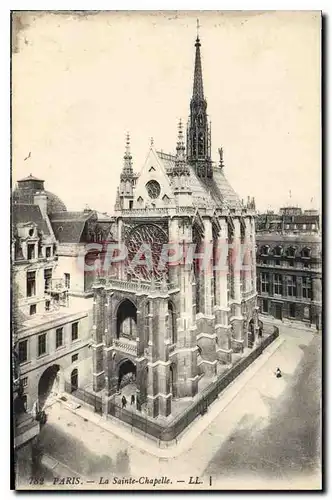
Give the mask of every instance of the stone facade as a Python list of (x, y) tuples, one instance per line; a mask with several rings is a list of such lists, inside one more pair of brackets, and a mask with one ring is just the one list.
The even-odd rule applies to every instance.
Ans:
[(14, 203), (13, 208), (12, 253), (12, 298), (13, 302), (12, 329), (13, 347), (18, 365), (20, 398), (27, 413), (31, 410), (37, 401), (42, 407), (50, 393), (59, 393), (64, 390), (65, 381), (69, 382), (75, 377), (77, 383), (85, 385), (91, 378), (91, 351), (89, 347), (91, 327), (88, 311), (92, 306), (92, 297), (90, 303), (73, 304), (68, 294), (68, 288), (63, 275), (64, 269), (58, 267), (58, 244), (49, 217), (47, 195), (43, 192), (36, 192), (31, 203)]
[[(130, 371), (136, 376), (137, 398), (137, 410), (144, 405), (151, 417), (166, 416), (172, 414), (172, 402), (180, 398), (192, 398), (199, 392), (199, 380), (205, 377), (210, 382), (216, 377), (219, 365), (232, 365), (234, 353), (254, 344), (258, 327), (256, 299), (255, 242), (255, 212), (253, 202), (243, 205), (225, 177), (221, 148), (218, 166), (211, 159), (211, 139), (203, 88), (199, 38), (197, 39), (194, 84), (187, 135), (187, 153), (180, 122), (175, 156), (157, 151), (152, 142), (144, 165), (139, 174), (134, 173), (128, 136), (115, 209), (115, 227), (112, 233), (118, 244), (127, 251), (127, 257), (112, 268), (112, 278), (108, 274), (108, 269), (104, 269), (104, 276), (94, 285), (93, 344), (93, 386), (95, 391), (103, 391), (107, 401), (121, 388), (122, 378)], [(165, 247), (169, 258), (164, 266)]]
[(285, 207), (277, 214), (270, 213), (260, 215), (258, 219), (257, 240), (257, 283), (259, 307), (262, 315), (270, 315), (280, 320), (297, 321), (317, 329), (321, 329), (322, 301), (321, 234), (319, 217), (318, 212), (311, 210), (303, 211), (295, 207)]

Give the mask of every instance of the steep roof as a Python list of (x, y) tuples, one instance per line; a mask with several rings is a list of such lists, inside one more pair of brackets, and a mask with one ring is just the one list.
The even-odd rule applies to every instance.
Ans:
[(35, 205), (25, 204), (12, 204), (12, 216), (13, 224), (34, 222), (38, 225), (38, 229), (42, 231), (44, 235), (51, 236), (46, 222), (41, 213), (39, 206)]
[(85, 226), (86, 221), (96, 212), (93, 211), (85, 211), (81, 212), (59, 212), (51, 214), (50, 217), (51, 224), (56, 238), (60, 243), (79, 243), (81, 239), (81, 236)]
[[(202, 179), (198, 177), (191, 166), (189, 166), (190, 175), (189, 178), (189, 184), (192, 190), (194, 206), (201, 207), (211, 204), (219, 207), (236, 208), (241, 208), (241, 203), (238, 196), (229, 183), (221, 169), (218, 167), (213, 167), (213, 178), (208, 178)], [(157, 152), (159, 158), (162, 162), (167, 173), (170, 173), (175, 164), (175, 156), (161, 152)]]

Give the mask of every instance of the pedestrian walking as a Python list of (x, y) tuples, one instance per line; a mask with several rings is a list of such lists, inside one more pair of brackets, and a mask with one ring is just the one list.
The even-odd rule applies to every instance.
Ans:
[(135, 404), (135, 395), (131, 395), (131, 405)]
[(277, 378), (281, 378), (282, 376), (280, 368), (278, 367), (276, 371), (276, 376)]
[(126, 397), (123, 395), (122, 398), (122, 408), (125, 408), (127, 403)]

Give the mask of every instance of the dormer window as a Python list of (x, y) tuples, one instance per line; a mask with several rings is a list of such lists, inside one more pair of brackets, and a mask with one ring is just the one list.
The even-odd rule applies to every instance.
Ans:
[(140, 205), (144, 204), (143, 203), (143, 199), (140, 195), (137, 200), (137, 203)]
[(302, 249), (302, 257), (305, 258), (310, 258), (310, 249), (306, 247), (307, 248)]
[(30, 228), (32, 229), (29, 229), (29, 236), (32, 237), (34, 236), (34, 228)]
[(263, 256), (267, 256), (269, 253), (269, 246), (267, 245), (263, 245), (261, 248), (261, 255)]
[(51, 247), (46, 247), (46, 258), (50, 258), (51, 256)]
[(274, 248), (274, 255), (277, 256), (281, 256), (282, 254), (282, 247), (280, 246), (278, 246)]
[(293, 247), (289, 247), (287, 250), (287, 257), (292, 258), (296, 257), (295, 256), (295, 248)]

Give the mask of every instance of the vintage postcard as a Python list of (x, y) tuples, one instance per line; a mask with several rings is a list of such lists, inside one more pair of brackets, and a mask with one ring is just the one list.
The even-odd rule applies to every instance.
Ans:
[(11, 65), (12, 153), (11, 236), (12, 320), (13, 488), (20, 490), (294, 490), (319, 490), (322, 486), (322, 402), (321, 103), (321, 13), (317, 11), (12, 11), (11, 16), (12, 42)]

